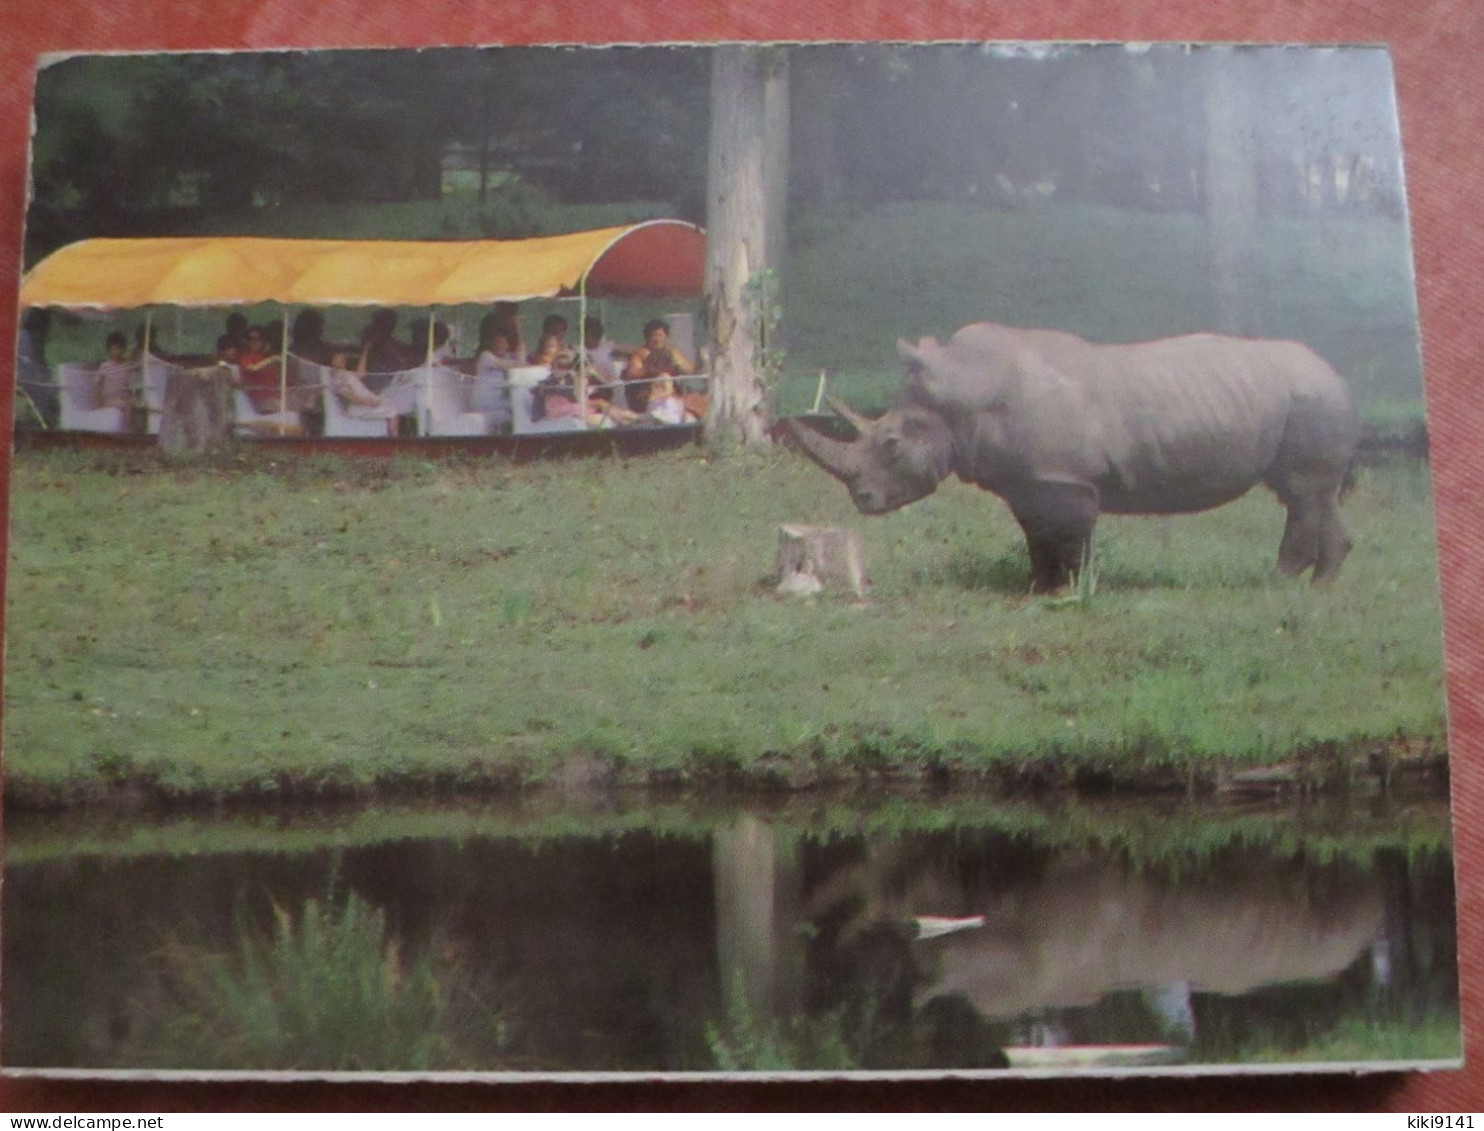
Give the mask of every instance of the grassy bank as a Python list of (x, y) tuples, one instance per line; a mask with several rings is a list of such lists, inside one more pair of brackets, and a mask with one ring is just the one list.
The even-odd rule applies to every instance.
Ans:
[[(1427, 473), (1417, 466), (1369, 469), (1344, 511), (1358, 545), (1339, 584), (1326, 592), (1271, 576), (1284, 514), (1263, 492), (1207, 514), (1172, 520), (1108, 519), (1099, 527), (1099, 589), (1088, 603), (1059, 605), (1025, 596), (1025, 551), (1001, 503), (958, 483), (892, 517), (863, 520), (835, 485), (791, 455), (708, 460), (695, 450), (633, 462), (587, 461), (526, 466), (270, 462), (255, 456), (215, 470), (171, 470), (115, 457), (22, 453), (15, 462), (5, 726), (7, 803), (20, 806), (122, 796), (217, 797), (502, 786), (539, 781), (807, 785), (837, 779), (975, 775), (1060, 784), (1070, 775), (1115, 781), (1210, 784), (1253, 765), (1328, 766), (1337, 750), (1405, 755), (1438, 750), (1444, 738), (1439, 614)], [(768, 589), (778, 523), (828, 522), (860, 529), (873, 588), (871, 599), (782, 600)]]
[(736, 827), (742, 817), (760, 819), (784, 839), (889, 838), (945, 832), (1006, 835), (1046, 848), (1117, 855), (1136, 868), (1163, 868), (1207, 863), (1224, 853), (1256, 851), (1317, 862), (1369, 863), (1379, 849), (1397, 849), (1411, 856), (1451, 849), (1447, 801), (1435, 797), (1394, 799), (1382, 804), (1352, 805), (1343, 800), (1262, 804), (1190, 801), (1181, 797), (1097, 799), (996, 799), (968, 791), (846, 791), (750, 799), (746, 804), (717, 795), (633, 790), (613, 795), (543, 790), (504, 798), (393, 802), (361, 806), (146, 814), (75, 811), (12, 814), (6, 827), (6, 861), (13, 866), (86, 858), (117, 860), (163, 857), (344, 851), (399, 842), (515, 838), (529, 845), (640, 833), (685, 839), (707, 838)]

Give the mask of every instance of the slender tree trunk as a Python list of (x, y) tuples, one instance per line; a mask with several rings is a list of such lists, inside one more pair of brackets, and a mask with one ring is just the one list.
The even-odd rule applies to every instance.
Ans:
[(1260, 332), (1255, 273), (1257, 210), (1257, 167), (1255, 147), (1254, 94), (1255, 58), (1251, 50), (1241, 47), (1211, 47), (1205, 87), (1205, 216), (1217, 330), (1251, 336)]
[(487, 80), (481, 83), (479, 120), (477, 126), (479, 142), (479, 176), (478, 203), (482, 207), (488, 203), (491, 154), (491, 132), (494, 115), (493, 110), (494, 100), (492, 83)]
[(786, 55), (775, 49), (752, 46), (716, 47), (713, 58), (707, 204), (707, 309), (712, 348), (712, 383), (706, 430), (708, 444), (723, 445), (736, 441), (751, 445), (767, 444), (771, 410), (759, 361), (767, 315), (759, 282), (775, 263), (773, 252), (783, 240), (782, 219), (770, 219), (769, 212), (780, 205), (782, 182), (786, 182), (786, 123), (787, 91)]
[(766, 59), (764, 79), (764, 192), (765, 254), (766, 266), (780, 281), (787, 267), (787, 218), (790, 165), (790, 88), (791, 70), (789, 53), (775, 48)]
[(836, 113), (842, 76), (836, 64), (837, 46), (796, 49), (791, 56), (790, 93), (793, 108), (793, 127), (790, 139), (790, 162), (794, 175), (794, 200), (803, 205), (836, 205), (842, 196), (842, 183), (836, 141), (837, 130)]

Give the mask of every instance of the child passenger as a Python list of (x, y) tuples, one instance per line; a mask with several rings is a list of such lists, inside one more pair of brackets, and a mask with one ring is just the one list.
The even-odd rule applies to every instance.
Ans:
[(94, 381), (94, 407), (131, 409), (133, 404), (133, 388), (139, 369), (138, 364), (127, 360), (128, 340), (122, 332), (115, 331), (108, 334), (105, 340), (106, 358), (96, 369)]
[(650, 393), (645, 416), (659, 423), (666, 424), (683, 424), (687, 418), (687, 413), (681, 398), (678, 394), (673, 380), (669, 377), (662, 377), (652, 381), (650, 385)]

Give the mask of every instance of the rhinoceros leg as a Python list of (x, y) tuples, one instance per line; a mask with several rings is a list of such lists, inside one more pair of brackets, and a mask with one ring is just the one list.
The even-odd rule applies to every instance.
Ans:
[(1049, 592), (1062, 588), (1083, 565), (1090, 550), (1092, 532), (1098, 515), (1098, 500), (1096, 490), (1086, 484), (1037, 482), (1016, 490), (1007, 500), (1025, 535), (1031, 560), (1033, 592)]
[(1322, 519), (1317, 509), (1303, 500), (1295, 500), (1288, 505), (1288, 515), (1279, 549), (1278, 566), (1279, 572), (1286, 576), (1297, 576), (1317, 562), (1319, 554), (1319, 537), (1322, 526)]
[(1353, 545), (1340, 520), (1336, 498), (1331, 498), (1323, 508), (1318, 557), (1316, 561), (1313, 579), (1317, 584), (1330, 581), (1337, 575), (1343, 562)]

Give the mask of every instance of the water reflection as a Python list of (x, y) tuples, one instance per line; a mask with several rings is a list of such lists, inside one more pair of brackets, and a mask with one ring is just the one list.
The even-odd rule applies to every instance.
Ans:
[[(989, 809), (936, 831), (859, 832), (865, 821), (776, 812), (713, 814), (639, 828), (572, 834), (573, 820), (448, 822), (461, 836), (405, 835), (372, 819), (352, 843), (317, 827), (254, 828), (251, 850), (179, 851), (135, 850), (128, 840), (79, 850), (12, 820), (4, 895), (3, 1058), (8, 1065), (187, 1068), (245, 1063), (242, 1046), (211, 1048), (244, 1027), (195, 983), (229, 984), (240, 1008), (250, 986), (276, 1009), (296, 994), (323, 1014), (346, 1011), (312, 1049), (286, 1043), (276, 1067), (548, 1071), (870, 1070), (1326, 1059), (1434, 1060), (1458, 1054), (1451, 860), (1444, 837), (1335, 833), (1309, 839), (1252, 834), (1284, 823), (1197, 824), (1203, 839), (1080, 836), (1055, 820), (1008, 822)], [(384, 1038), (374, 1057), (340, 1034), (396, 1026), (400, 1016), (424, 1038), (402, 1045)], [(360, 947), (338, 944), (339, 914)]]

